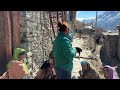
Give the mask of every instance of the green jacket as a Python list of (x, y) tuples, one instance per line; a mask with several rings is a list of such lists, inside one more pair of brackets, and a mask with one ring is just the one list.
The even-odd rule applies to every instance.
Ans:
[(74, 49), (72, 46), (72, 44), (70, 40), (69, 41), (69, 37), (64, 33), (62, 32), (60, 33), (59, 33), (55, 40), (53, 44), (53, 55), (55, 59), (55, 68), (57, 68), (67, 71), (72, 71), (73, 65), (73, 59), (76, 53), (75, 47)]

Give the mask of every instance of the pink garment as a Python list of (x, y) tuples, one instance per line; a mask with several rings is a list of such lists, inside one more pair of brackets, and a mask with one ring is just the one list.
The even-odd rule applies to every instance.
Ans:
[(109, 68), (110, 72), (110, 76), (109, 79), (119, 79), (119, 78), (115, 69), (115, 68), (108, 65), (105, 65), (104, 68), (106, 67)]

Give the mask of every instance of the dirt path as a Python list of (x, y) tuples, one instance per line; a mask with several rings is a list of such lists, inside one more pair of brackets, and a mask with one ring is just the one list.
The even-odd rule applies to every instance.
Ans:
[[(100, 61), (99, 61), (99, 57), (96, 57), (98, 60), (90, 59), (80, 58), (80, 61), (78, 58), (74, 58), (73, 61), (73, 67), (72, 76), (78, 77), (79, 75), (79, 70), (81, 70), (81, 67), (80, 62), (84, 60), (87, 60), (91, 65), (91, 67), (95, 69), (99, 74), (101, 79), (104, 78), (101, 69), (102, 71), (102, 66)], [(86, 41), (83, 39), (75, 38), (77, 39), (74, 39), (72, 43), (73, 47), (78, 47), (82, 48), (83, 51), (81, 52), (80, 57), (84, 57), (89, 58), (94, 56), (95, 55), (91, 53), (91, 51), (86, 49), (86, 46), (84, 42)], [(78, 53), (75, 55), (78, 56)]]

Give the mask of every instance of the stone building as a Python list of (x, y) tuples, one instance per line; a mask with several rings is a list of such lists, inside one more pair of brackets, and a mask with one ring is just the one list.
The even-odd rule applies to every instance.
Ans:
[(103, 46), (101, 52), (102, 52), (101, 55), (102, 58), (101, 59), (104, 63), (104, 60), (106, 64), (110, 64), (111, 66), (115, 66), (119, 64), (120, 64), (120, 33), (118, 32), (104, 32), (103, 35), (104, 35), (103, 38), (104, 38), (103, 42)]
[[(66, 22), (66, 11), (1, 11), (0, 14), (0, 52), (0, 74), (2, 74), (6, 69), (6, 65), (8, 61), (12, 58), (13, 50), (18, 47), (20, 47), (26, 49), (27, 51), (32, 53), (32, 55), (28, 58), (33, 64), (31, 68), (32, 68), (33, 72), (37, 72), (36, 71), (41, 65), (42, 61), (47, 60), (48, 58), (48, 56), (52, 48), (52, 43), (55, 38), (56, 37), (58, 32), (57, 27), (57, 22), (58, 18), (62, 18), (64, 22), (65, 20)], [(71, 20), (73, 20), (72, 18), (76, 18), (71, 16), (73, 15), (70, 14)]]
[(110, 58), (118, 57), (117, 52), (118, 54), (118, 33), (106, 33), (108, 32), (102, 34), (104, 34), (104, 40), (103, 45), (104, 51), (105, 51), (107, 56)]

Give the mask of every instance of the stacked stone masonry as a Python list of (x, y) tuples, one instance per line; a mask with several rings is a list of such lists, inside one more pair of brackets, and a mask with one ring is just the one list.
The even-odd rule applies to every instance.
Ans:
[(111, 58), (118, 57), (117, 52), (118, 54), (118, 36), (116, 35), (106, 35), (105, 37), (104, 35), (104, 40), (103, 47), (106, 54), (109, 58)]
[(118, 57), (120, 60), (120, 31), (119, 29), (118, 41)]
[[(35, 68), (38, 68), (44, 60), (48, 59), (48, 56), (52, 48), (52, 43), (50, 38), (51, 36), (49, 28), (48, 30), (49, 26), (49, 20), (47, 11), (21, 11), (20, 23), (21, 29), (21, 47), (32, 53), (32, 57), (29, 58), (29, 60), (32, 60), (34, 67), (33, 65), (33, 70), (35, 70)], [(45, 25), (47, 24), (48, 26)]]

